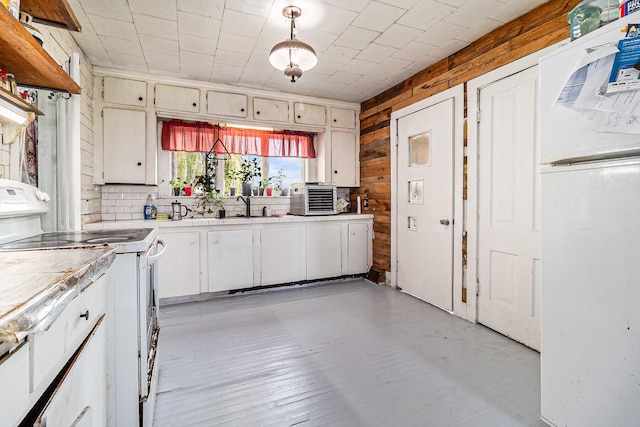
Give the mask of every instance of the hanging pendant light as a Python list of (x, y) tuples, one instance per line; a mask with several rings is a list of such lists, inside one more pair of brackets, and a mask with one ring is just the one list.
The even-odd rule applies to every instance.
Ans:
[(291, 28), (290, 39), (286, 40), (275, 45), (270, 52), (269, 59), (270, 63), (277, 69), (284, 71), (285, 76), (290, 77), (293, 84), (297, 79), (301, 77), (303, 71), (311, 70), (317, 63), (317, 58), (314, 49), (309, 45), (296, 39), (294, 34), (295, 24), (295, 19), (301, 15), (301, 8), (294, 6), (287, 6), (282, 10), (283, 15), (291, 21)]

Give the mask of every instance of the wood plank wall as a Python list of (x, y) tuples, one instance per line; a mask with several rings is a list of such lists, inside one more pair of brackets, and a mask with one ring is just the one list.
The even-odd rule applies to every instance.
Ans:
[[(360, 143), (361, 187), (350, 192), (353, 206), (358, 195), (369, 200), (369, 207), (363, 207), (363, 213), (373, 213), (375, 237), (373, 248), (373, 267), (383, 272), (391, 271), (391, 175), (390, 152), (390, 117), (392, 112), (470, 80), (543, 48), (568, 38), (569, 28), (566, 18), (567, 14), (581, 0), (552, 0), (517, 19), (506, 24), (479, 39), (467, 47), (427, 68), (395, 86), (362, 103), (360, 118)], [(465, 198), (467, 177), (465, 168)]]

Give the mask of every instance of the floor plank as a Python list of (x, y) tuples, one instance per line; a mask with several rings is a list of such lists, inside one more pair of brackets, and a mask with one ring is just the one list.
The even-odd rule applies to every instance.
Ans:
[(386, 286), (377, 286), (363, 280), (351, 280), (222, 297), (162, 307), (159, 353), (160, 373), (154, 425), (159, 426), (540, 426), (539, 354), (484, 327), (466, 322), (428, 304)]

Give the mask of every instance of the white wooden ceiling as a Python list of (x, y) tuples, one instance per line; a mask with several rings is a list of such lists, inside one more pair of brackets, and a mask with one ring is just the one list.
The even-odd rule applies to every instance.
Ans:
[[(67, 0), (82, 24), (82, 33), (71, 33), (92, 64), (104, 67), (306, 95), (361, 103), (466, 46), (483, 35), (546, 2), (545, 0)], [(293, 83), (269, 64), (268, 55), (273, 44), (289, 38), (289, 21), (282, 16), (282, 8), (291, 4), (302, 8), (302, 16), (296, 20), (297, 37), (312, 46), (318, 54), (318, 65)]]

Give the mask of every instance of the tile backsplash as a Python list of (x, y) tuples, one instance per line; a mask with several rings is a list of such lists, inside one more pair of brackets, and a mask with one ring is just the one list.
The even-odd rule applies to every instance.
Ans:
[[(149, 193), (158, 193), (158, 186), (130, 185), (104, 185), (102, 189), (102, 221), (135, 220), (144, 219), (143, 209)], [(285, 214), (289, 212), (290, 206), (289, 197), (259, 197), (251, 197), (251, 214), (255, 216), (261, 216), (263, 207), (268, 206), (273, 214)], [(196, 199), (192, 196), (171, 196), (167, 194), (159, 194), (156, 203), (158, 213), (171, 214), (171, 202), (178, 201), (192, 210)], [(227, 217), (245, 214), (245, 204), (235, 196), (223, 199), (223, 204)], [(188, 217), (200, 217), (200, 215), (189, 212)]]

